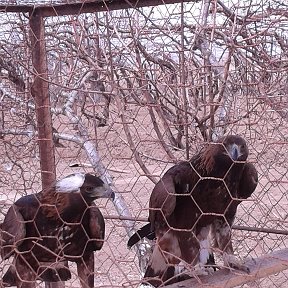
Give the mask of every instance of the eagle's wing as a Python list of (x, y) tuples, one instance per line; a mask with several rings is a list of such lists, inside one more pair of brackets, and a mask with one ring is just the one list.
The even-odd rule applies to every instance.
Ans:
[[(162, 179), (156, 184), (151, 194), (149, 204), (149, 223), (140, 228), (140, 229), (130, 237), (127, 244), (130, 249), (134, 245), (139, 241), (145, 237), (151, 240), (156, 238), (154, 228), (155, 230), (155, 222), (157, 226), (159, 224), (159, 220), (164, 218), (165, 219), (171, 215), (175, 209), (176, 203), (175, 186), (173, 177), (170, 173), (164, 175)], [(163, 224), (165, 227), (165, 220), (164, 220)]]
[[(191, 264), (195, 258), (194, 252), (197, 250), (188, 248), (197, 245), (197, 239), (193, 234), (184, 230), (194, 227), (193, 221), (195, 221), (194, 213), (192, 210), (193, 217), (189, 220), (189, 224), (183, 223), (183, 218), (188, 216), (183, 216), (189, 210), (186, 205), (182, 206), (183, 203), (193, 203), (190, 194), (200, 178), (196, 171), (192, 166), (192, 162), (183, 161), (169, 169), (162, 178), (156, 185), (152, 192), (150, 199), (149, 212), (149, 219), (151, 223), (151, 230), (155, 231), (155, 235), (157, 239), (149, 262), (144, 277), (145, 283), (149, 283), (157, 287), (160, 285), (174, 283), (177, 277), (173, 277), (184, 267), (178, 266), (182, 258), (185, 263)], [(179, 207), (183, 207), (182, 216), (179, 217)], [(186, 246), (189, 250), (185, 250)], [(179, 230), (182, 228), (184, 231)]]
[(89, 233), (90, 238), (94, 240), (94, 249), (99, 251), (102, 247), (104, 242), (105, 232), (105, 224), (103, 216), (101, 212), (97, 207), (93, 205), (94, 206), (89, 207), (90, 218), (89, 225), (90, 230)]
[[(22, 197), (15, 202), (9, 209), (1, 226), (2, 245), (1, 250), (1, 256), (5, 259), (9, 258), (13, 253), (15, 248), (19, 247), (22, 243), (25, 237), (29, 238), (29, 235), (26, 235), (26, 226), (25, 219), (33, 219), (39, 205), (36, 195), (33, 194)], [(36, 274), (34, 275), (29, 267), (16, 255), (11, 266), (7, 270), (3, 277), (3, 282), (10, 286), (22, 285), (21, 279), (27, 279), (32, 282), (26, 287), (36, 287), (34, 282), (32, 280), (36, 280)], [(68, 267), (68, 263), (67, 263), (53, 267), (49, 264), (40, 267), (38, 273), (39, 273), (38, 278), (47, 281), (52, 281), (67, 280), (71, 278), (71, 274)], [(32, 273), (35, 279), (31, 278)]]
[(149, 220), (151, 223), (151, 228), (153, 229), (155, 224), (158, 220), (163, 221), (163, 217), (167, 221), (170, 215), (174, 212), (176, 205), (176, 196), (182, 194), (189, 194), (199, 179), (199, 177), (196, 171), (192, 166), (190, 162), (184, 161), (177, 164), (172, 167), (165, 173), (161, 179), (156, 185), (153, 190), (150, 197), (149, 208)]
[[(1, 258), (5, 259), (9, 258), (14, 252), (15, 248), (20, 246), (24, 239), (26, 235), (26, 231), (25, 222), (23, 216), (20, 211), (21, 208), (17, 205), (13, 204), (8, 210), (8, 211), (1, 226)], [(16, 286), (20, 283), (18, 275), (24, 279), (26, 274), (29, 278), (29, 274), (32, 272), (27, 269), (27, 266), (23, 265), (15, 257), (13, 263), (8, 269), (4, 275), (2, 280), (5, 285), (12, 286)], [(24, 287), (35, 288), (35, 283), (31, 282)]]
[[(86, 231), (88, 234), (90, 239), (82, 256), (80, 260), (76, 262), (77, 264), (77, 271), (82, 287), (94, 287), (94, 251), (99, 250), (102, 248), (104, 242), (105, 230), (105, 224), (103, 216), (99, 209), (95, 205), (91, 205), (88, 209), (85, 214), (89, 217), (89, 224), (88, 231), (86, 227)], [(92, 246), (88, 245), (92, 243)]]
[(241, 177), (239, 182), (237, 194), (237, 201), (233, 201), (224, 217), (220, 217), (216, 219), (212, 225), (212, 231), (214, 238), (216, 247), (218, 247), (223, 254), (224, 265), (230, 267), (249, 272), (249, 268), (244, 265), (238, 260), (235, 258), (231, 238), (231, 227), (233, 223), (235, 218), (238, 205), (241, 203), (241, 200), (246, 199), (252, 195), (256, 188), (258, 183), (258, 174), (256, 169), (252, 163), (245, 163)]
[(9, 258), (14, 251), (15, 247), (19, 246), (22, 243), (26, 233), (25, 224), (23, 217), (20, 212), (18, 207), (14, 203), (8, 210), (8, 211), (1, 226), (1, 256), (4, 260), (5, 259)]
[(175, 186), (173, 176), (167, 173), (156, 185), (153, 190), (150, 198), (149, 207), (149, 220), (152, 226), (151, 229), (154, 230), (155, 221), (157, 221), (157, 215), (162, 215), (159, 217), (167, 219), (171, 215), (174, 210), (176, 205), (176, 201)]
[(252, 195), (256, 188), (258, 183), (258, 175), (257, 171), (255, 167), (252, 163), (249, 163), (247, 162), (244, 167), (241, 179), (240, 180), (238, 192), (238, 198), (241, 199), (246, 199)]
[(158, 228), (160, 227), (167, 228), (168, 219), (173, 213), (176, 206), (176, 199), (177, 195), (182, 194), (189, 194), (191, 189), (193, 188), (199, 179), (199, 177), (195, 169), (190, 162), (184, 161), (173, 166), (169, 169), (166, 172), (160, 180), (155, 186), (152, 192), (150, 197), (149, 208), (149, 223), (145, 225), (129, 238), (127, 245), (130, 248), (139, 241), (145, 237), (151, 240), (155, 239), (157, 235), (155, 233), (155, 224)]

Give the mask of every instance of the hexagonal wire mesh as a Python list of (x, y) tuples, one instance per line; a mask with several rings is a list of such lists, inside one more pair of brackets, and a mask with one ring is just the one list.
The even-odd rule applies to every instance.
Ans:
[[(238, 208), (235, 225), (287, 231), (287, 136), (288, 103), (287, 68), (287, 5), (276, 1), (254, 1), (200, 1), (151, 7), (61, 16), (57, 16), (57, 9), (52, 9), (54, 16), (45, 18), (45, 40), (48, 75), (49, 92), (55, 149), (55, 163), (57, 179), (77, 171), (96, 172), (125, 200), (124, 205), (119, 198), (118, 211), (108, 200), (96, 200), (97, 205), (106, 219), (106, 230), (103, 248), (95, 254), (95, 287), (137, 287), (141, 278), (137, 255), (134, 250), (127, 250), (127, 225), (135, 225), (135, 229), (139, 228), (148, 216), (149, 198), (154, 185), (168, 168), (180, 160), (188, 159), (198, 151), (204, 142), (214, 140), (222, 134), (238, 134), (246, 139), (250, 151), (249, 161), (255, 164), (259, 175), (259, 184), (249, 201), (244, 201)], [(31, 94), (33, 76), (31, 34), (29, 23), (30, 13), (10, 13), (11, 7), (2, 3), (1, 24), (0, 72), (1, 82), (1, 192), (1, 221), (11, 204), (21, 197), (41, 190), (41, 173), (39, 148), (39, 123), (36, 118), (38, 106)], [(241, 258), (257, 257), (279, 249), (287, 248), (287, 235), (241, 230), (233, 230), (232, 238), (236, 252)], [(283, 271), (278, 274), (260, 279), (246, 285), (250, 287), (287, 287), (288, 272)], [(80, 283), (74, 264), (69, 265), (73, 277), (65, 283), (67, 287), (79, 287)], [(0, 273), (2, 278), (12, 260), (1, 260)], [(122, 215), (137, 222), (124, 222), (117, 213), (128, 207)], [(56, 4), (49, 0), (42, 5)]]

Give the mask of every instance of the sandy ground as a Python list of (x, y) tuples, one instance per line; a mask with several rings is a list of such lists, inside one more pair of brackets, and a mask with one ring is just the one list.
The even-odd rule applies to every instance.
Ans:
[[(247, 140), (250, 150), (249, 160), (255, 163), (260, 176), (259, 184), (252, 198), (240, 206), (235, 224), (256, 227), (272, 228), (282, 230), (288, 230), (287, 216), (288, 206), (287, 188), (288, 178), (287, 168), (288, 158), (287, 139), (282, 135), (288, 135), (286, 126), (275, 114), (261, 116), (255, 127), (244, 122), (231, 128), (231, 133), (238, 133), (244, 136)], [(116, 112), (110, 115), (110, 123), (108, 127), (97, 128), (97, 140), (98, 150), (105, 167), (118, 171), (107, 170), (110, 175), (117, 190), (124, 198), (132, 215), (136, 217), (147, 217), (147, 211), (149, 196), (154, 185), (146, 176), (135, 159), (128, 143), (122, 126)], [(7, 136), (4, 140), (14, 145), (1, 144), (1, 162), (0, 219), (3, 219), (9, 205), (22, 195), (38, 191), (40, 187), (39, 180), (39, 156), (35, 144), (35, 139), (28, 139), (22, 136), (12, 137)], [(128, 238), (121, 220), (106, 219), (106, 234), (104, 248), (95, 254), (95, 287), (137, 287), (141, 277), (135, 251), (127, 249), (126, 245)], [(158, 179), (172, 164), (161, 147), (149, 119), (147, 109), (143, 107), (135, 110), (135, 116), (129, 126), (137, 150), (150, 173)], [(288, 236), (281, 235), (241, 231), (234, 231), (233, 236), (236, 253), (242, 258), (259, 256), (288, 246)], [(62, 141), (65, 148), (56, 148), (57, 177), (76, 171), (67, 165), (76, 162), (87, 162), (87, 156), (83, 150), (74, 143)], [(242, 287), (267, 287), (288, 288), (288, 271), (248, 284)], [(104, 200), (96, 202), (105, 216), (118, 215), (111, 201)], [(65, 120), (58, 118), (57, 131), (65, 133), (76, 133)], [(72, 280), (66, 283), (66, 287), (79, 287), (75, 267), (71, 265), (73, 275)], [(7, 268), (7, 261), (0, 261), (0, 277)], [(199, 148), (200, 140), (196, 136), (196, 141), (191, 145), (192, 153)], [(184, 159), (185, 151), (172, 151), (178, 159)], [(91, 172), (90, 168), (77, 168), (76, 170)], [(134, 227), (140, 227), (143, 222), (136, 222)]]

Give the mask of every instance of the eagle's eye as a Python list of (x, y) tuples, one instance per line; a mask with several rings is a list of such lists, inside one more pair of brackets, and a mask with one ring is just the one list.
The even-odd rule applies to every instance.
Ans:
[(85, 190), (87, 191), (85, 192), (91, 192), (93, 189), (93, 187), (89, 186), (88, 187), (87, 186)]

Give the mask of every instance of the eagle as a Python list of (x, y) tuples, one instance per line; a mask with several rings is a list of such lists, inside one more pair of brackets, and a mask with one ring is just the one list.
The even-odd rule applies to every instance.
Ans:
[(149, 222), (132, 236), (127, 243), (130, 248), (141, 239), (145, 237), (156, 240), (144, 277), (143, 282), (156, 287), (177, 282), (182, 280), (180, 271), (193, 269), (204, 271), (207, 264), (215, 264), (213, 250), (221, 253), (225, 267), (242, 270), (249, 273), (249, 269), (243, 263), (234, 256), (231, 238), (231, 227), (234, 221), (238, 205), (250, 196), (256, 188), (258, 181), (258, 174), (253, 164), (247, 162), (248, 148), (245, 140), (237, 135), (230, 135), (220, 139), (214, 143), (208, 143), (195, 155), (188, 161), (180, 162), (169, 169), (155, 186), (151, 194), (149, 204)]
[(1, 227), (0, 250), (2, 259), (7, 259), (13, 256), (13, 262), (4, 275), (2, 279), (4, 286), (35, 287), (35, 281), (40, 280), (50, 282), (65, 281), (71, 278), (71, 273), (68, 266), (68, 261), (76, 262), (78, 274), (82, 287), (94, 287), (94, 252), (101, 249), (104, 241), (105, 227), (103, 216), (93, 201), (98, 198), (114, 198), (114, 191), (98, 177), (88, 173), (74, 173), (59, 180), (51, 187), (38, 193), (21, 197), (9, 208)]

